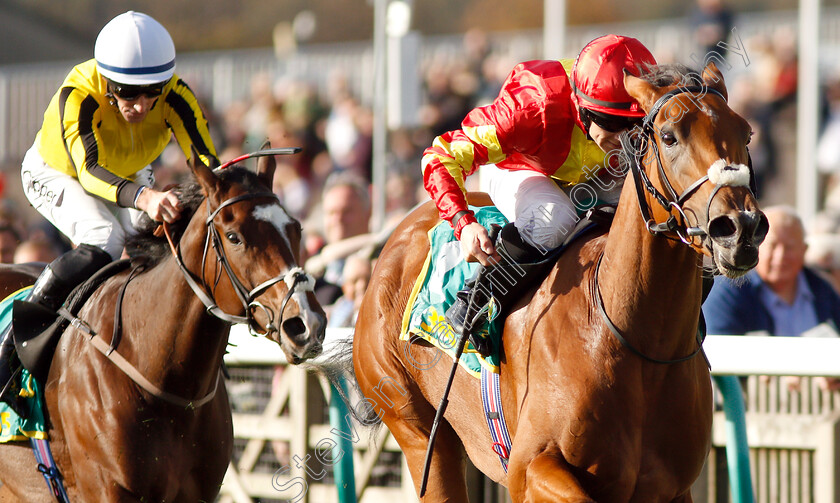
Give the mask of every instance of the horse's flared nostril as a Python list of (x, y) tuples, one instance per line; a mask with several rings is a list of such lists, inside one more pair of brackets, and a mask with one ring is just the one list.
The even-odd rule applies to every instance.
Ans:
[(769, 230), (769, 223), (767, 217), (761, 212), (755, 212), (752, 214), (757, 215), (757, 222), (755, 225), (753, 233), (753, 240), (756, 246), (760, 245), (765, 239)]
[(708, 231), (709, 237), (716, 241), (731, 238), (738, 232), (738, 227), (735, 220), (728, 216), (721, 216), (713, 219), (708, 226)]
[(282, 328), (286, 335), (296, 344), (304, 343), (307, 341), (302, 340), (306, 333), (306, 325), (300, 317), (293, 317), (283, 321)]

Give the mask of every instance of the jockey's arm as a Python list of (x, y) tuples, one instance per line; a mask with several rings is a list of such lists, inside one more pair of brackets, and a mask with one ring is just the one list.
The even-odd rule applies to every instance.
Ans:
[(480, 165), (488, 162), (485, 147), (472, 141), (462, 129), (446, 133), (437, 138), (432, 146), (426, 150), (423, 160), (424, 174), (424, 185), (438, 208), (441, 218), (450, 222), (460, 242), (462, 253), (468, 262), (477, 261), (484, 265), (490, 265), (490, 257), (496, 254), (495, 248), (485, 228), (477, 222), (473, 213), (468, 207), (464, 185), (465, 178)]
[[(468, 261), (479, 261), (486, 266), (497, 254), (486, 229), (477, 223), (467, 204), (464, 182), (479, 166), (492, 163), (498, 165), (514, 154), (532, 155), (544, 145), (546, 121), (546, 102), (568, 102), (568, 79), (562, 66), (556, 62), (528, 62), (516, 66), (508, 77), (498, 97), (491, 104), (473, 109), (464, 119), (459, 130), (447, 132), (436, 138), (431, 146), (424, 153), (422, 164), (425, 187), (438, 208), (441, 218), (450, 222), (461, 245), (463, 254)], [(567, 108), (560, 107), (561, 114), (553, 119), (560, 120), (569, 114)]]
[(209, 130), (208, 123), (195, 95), (188, 85), (179, 78), (169, 94), (165, 97), (167, 108), (167, 121), (179, 145), (187, 158), (191, 156), (192, 146), (197, 150), (204, 164), (213, 168), (220, 164), (216, 152)]

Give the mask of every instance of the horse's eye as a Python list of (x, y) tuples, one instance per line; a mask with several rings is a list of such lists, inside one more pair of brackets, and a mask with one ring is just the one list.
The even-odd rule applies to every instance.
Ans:
[(754, 131), (750, 131), (749, 135), (746, 142), (746, 145), (749, 145), (751, 142), (752, 138), (755, 134), (755, 132)]
[(661, 135), (661, 139), (664, 144), (669, 147), (674, 145), (677, 141), (676, 137), (673, 133), (669, 132), (662, 132)]
[(228, 240), (231, 243), (235, 245), (241, 244), (242, 241), (237, 233), (231, 231), (226, 233), (225, 236)]

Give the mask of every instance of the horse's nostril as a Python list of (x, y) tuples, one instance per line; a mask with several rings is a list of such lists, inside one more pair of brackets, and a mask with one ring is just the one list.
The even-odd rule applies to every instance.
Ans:
[(761, 213), (753, 235), (753, 238), (756, 245), (758, 245), (762, 243), (766, 237), (769, 230), (769, 223), (767, 217), (762, 213)]
[(306, 333), (306, 326), (303, 321), (300, 317), (294, 317), (288, 319), (283, 322), (282, 326), (283, 330), (293, 341), (298, 342), (298, 338)]
[(732, 236), (738, 231), (734, 220), (727, 216), (722, 216), (716, 218), (711, 221), (708, 227), (709, 235), (712, 239), (717, 239), (726, 238)]

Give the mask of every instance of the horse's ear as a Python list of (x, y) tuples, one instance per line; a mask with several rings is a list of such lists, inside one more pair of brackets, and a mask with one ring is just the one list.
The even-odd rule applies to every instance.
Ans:
[(705, 85), (716, 90), (722, 94), (725, 99), (728, 99), (728, 96), (723, 76), (714, 61), (710, 61), (703, 71), (702, 78)]
[(201, 159), (200, 155), (196, 148), (192, 145), (191, 150), (190, 167), (194, 174), (196, 179), (202, 187), (204, 191), (208, 196), (213, 192), (214, 192), (219, 180), (218, 178), (209, 167), (205, 165)]
[[(257, 174), (259, 179), (269, 188), (273, 188), (273, 178), (276, 167), (276, 161), (274, 155), (267, 155), (259, 158), (257, 162)], [(260, 148), (261, 150), (270, 148), (270, 143), (267, 139)]]
[(650, 110), (653, 104), (659, 95), (659, 88), (647, 81), (631, 74), (624, 68), (624, 83), (627, 93), (637, 101), (645, 111)]

